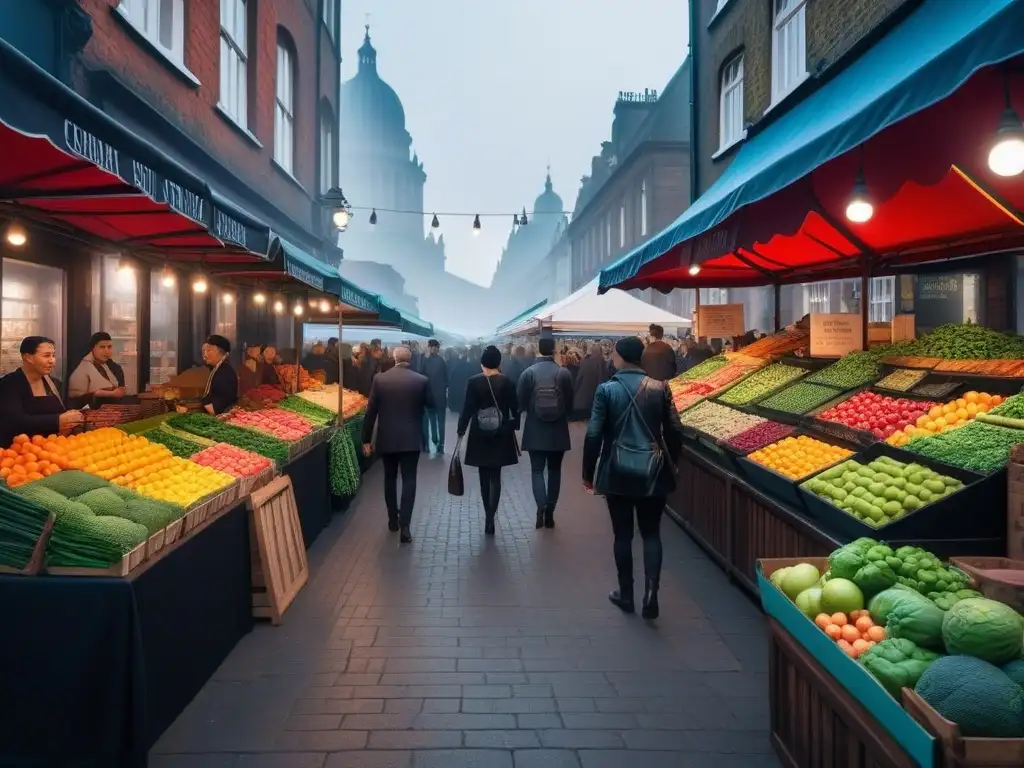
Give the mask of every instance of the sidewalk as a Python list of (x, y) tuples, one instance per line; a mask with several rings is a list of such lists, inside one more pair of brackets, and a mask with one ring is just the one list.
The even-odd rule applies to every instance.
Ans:
[[(466, 498), (446, 496), (447, 458), (422, 459), (412, 545), (402, 546), (387, 529), (380, 466), (371, 469), (352, 508), (324, 532), (311, 552), (311, 580), (278, 627), (260, 626), (242, 641), (214, 677), (152, 750), (151, 768), (616, 768), (636, 763), (647, 768), (709, 766), (716, 768), (759, 768), (779, 765), (769, 747), (766, 640), (763, 616), (668, 518), (663, 525), (665, 553), (660, 619), (650, 625), (611, 606), (604, 595), (614, 586), (610, 523), (602, 500), (583, 493), (580, 481), (582, 427), (574, 425), (572, 453), (567, 455), (555, 530), (534, 531), (528, 461), (505, 471), (497, 537), (485, 538), (476, 474), (468, 469)], [(641, 574), (638, 537), (636, 567)]]

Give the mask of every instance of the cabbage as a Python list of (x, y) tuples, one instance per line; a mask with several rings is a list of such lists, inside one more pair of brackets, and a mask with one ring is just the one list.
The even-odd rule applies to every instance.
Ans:
[(1009, 606), (986, 598), (967, 598), (958, 602), (946, 613), (942, 626), (942, 637), (950, 654), (961, 654), (975, 657), (996, 665), (1001, 665), (1021, 655), (1023, 632), (1021, 617)]
[[(886, 622), (887, 636), (907, 639), (922, 647), (941, 651), (944, 647), (943, 622), (946, 614), (925, 597), (919, 595), (904, 597), (898, 599), (891, 605)], [(949, 648), (949, 653), (958, 653)]]

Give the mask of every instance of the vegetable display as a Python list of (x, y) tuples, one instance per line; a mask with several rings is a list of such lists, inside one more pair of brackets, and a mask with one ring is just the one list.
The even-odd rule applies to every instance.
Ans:
[(860, 662), (883, 686), (895, 698), (899, 700), (903, 687), (914, 688), (923, 674), (941, 655), (935, 652), (920, 648), (906, 638), (891, 638), (884, 640), (866, 651), (860, 658)]
[(906, 445), (912, 437), (938, 434), (961, 426), (984, 414), (1002, 402), (1001, 396), (972, 391), (955, 400), (944, 404), (934, 404), (912, 422), (904, 425), (898, 430), (887, 436), (887, 442), (900, 447)]
[(0, 565), (19, 570), (24, 569), (28, 564), (50, 514), (45, 508), (12, 492), (0, 487)]
[(879, 367), (876, 356), (873, 352), (856, 351), (848, 354), (835, 363), (813, 374), (806, 381), (815, 384), (823, 384), (842, 389), (851, 389), (873, 381), (878, 377)]
[(982, 597), (960, 600), (945, 613), (941, 629), (942, 638), (949, 653), (973, 656), (998, 666), (1020, 657), (1024, 635), (1024, 621), (1014, 609), (1004, 604)]
[(939, 404), (927, 401), (923, 402), (915, 401), (904, 398), (895, 398), (865, 390), (817, 415), (818, 419), (844, 425), (853, 429), (868, 431), (878, 440), (886, 439), (907, 426), (916, 423), (931, 409)]
[(981, 472), (993, 472), (1005, 466), (1009, 460), (1010, 452), (1015, 445), (1024, 442), (1024, 434), (1021, 430), (988, 424), (976, 420), (968, 424), (939, 434), (922, 437), (917, 435), (904, 446), (905, 450), (954, 466)]
[(734, 436), (727, 441), (728, 447), (740, 453), (747, 454), (776, 442), (790, 435), (795, 431), (795, 427), (771, 421), (765, 421), (764, 423), (758, 424)]
[(219, 442), (224, 442), (278, 461), (285, 461), (288, 457), (289, 448), (286, 442), (256, 431), (226, 424), (207, 414), (199, 413), (192, 413), (181, 415), (177, 415), (168, 420), (168, 426)]
[(737, 384), (718, 398), (721, 402), (733, 405), (744, 405), (775, 390), (784, 385), (801, 377), (807, 372), (803, 368), (777, 363), (752, 374), (745, 380)]
[(768, 358), (782, 355), (793, 352), (809, 345), (809, 332), (805, 330), (795, 329), (791, 330), (784, 330), (756, 341), (742, 349), (742, 354), (747, 356)]
[(760, 402), (759, 405), (777, 411), (799, 415), (804, 414), (816, 408), (837, 397), (840, 393), (837, 389), (812, 383), (806, 380), (787, 388), (776, 394)]
[(261, 411), (235, 411), (226, 422), (232, 426), (248, 428), (262, 432), (279, 439), (290, 442), (296, 442), (312, 433), (312, 425), (309, 420), (292, 411), (275, 408)]
[(287, 397), (285, 393), (281, 388), (272, 385), (264, 384), (257, 387), (250, 389), (244, 393), (244, 397), (257, 402), (272, 403), (278, 403)]
[(220, 443), (202, 450), (193, 455), (190, 460), (194, 463), (212, 468), (234, 477), (250, 477), (256, 475), (272, 466), (272, 462), (267, 458), (258, 454), (247, 451), (225, 443)]
[(361, 474), (356, 446), (348, 430), (337, 429), (331, 437), (328, 448), (328, 467), (331, 490), (334, 495), (344, 498), (349, 498), (355, 495), (361, 483)]
[[(337, 384), (327, 385), (320, 389), (303, 391), (296, 396), (330, 411), (334, 414), (338, 414), (338, 392), (339, 388)], [(365, 410), (367, 403), (367, 398), (354, 390), (343, 388), (342, 393), (342, 415), (346, 420), (354, 417), (359, 413)]]
[(303, 398), (299, 396), (290, 396), (278, 403), (280, 408), (299, 414), (315, 425), (323, 427), (335, 423), (337, 416), (336, 412)]
[(747, 458), (777, 473), (794, 480), (802, 479), (851, 455), (852, 451), (803, 435), (796, 437), (788, 437), (749, 454)]
[(719, 355), (710, 358), (699, 363), (677, 377), (672, 381), (681, 380), (696, 380), (701, 378), (714, 372), (728, 364), (729, 360), (723, 355)]
[(723, 405), (705, 401), (680, 416), (682, 424), (693, 428), (718, 439), (728, 439), (754, 426), (763, 423), (766, 419), (738, 411)]
[(901, 345), (901, 352), (905, 354), (941, 358), (947, 360), (1024, 360), (1024, 337), (1015, 334), (999, 332), (974, 323), (965, 324), (948, 324), (937, 327), (929, 333), (919, 338)]
[(928, 371), (919, 369), (897, 369), (877, 382), (877, 387), (892, 390), (905, 392), (911, 389), (927, 376)]
[(922, 674), (915, 687), (915, 692), (945, 718), (957, 724), (962, 735), (968, 737), (1015, 738), (1024, 735), (1024, 690), (997, 667), (983, 660), (964, 655), (953, 655), (938, 659)]
[(866, 465), (855, 460), (849, 460), (808, 480), (802, 487), (834, 506), (855, 517), (870, 527), (881, 527), (963, 488), (963, 483), (955, 478), (944, 476), (918, 464), (905, 464), (886, 456), (882, 456)]
[(201, 445), (164, 429), (158, 428), (141, 434), (150, 442), (162, 445), (170, 450), (173, 455), (182, 458), (188, 458), (203, 449)]
[(937, 382), (933, 383), (918, 384), (911, 390), (913, 394), (925, 397), (938, 398), (943, 398), (947, 396), (960, 386), (958, 382)]
[(681, 412), (693, 406), (715, 391), (715, 387), (701, 382), (681, 381), (678, 377), (668, 384), (676, 411)]

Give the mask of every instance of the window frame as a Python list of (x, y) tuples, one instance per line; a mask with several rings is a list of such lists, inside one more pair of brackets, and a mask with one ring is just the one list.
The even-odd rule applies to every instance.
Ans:
[(626, 204), (624, 199), (620, 205), (619, 214), (619, 247), (624, 248), (626, 244)]
[[(741, 52), (726, 61), (721, 70), (720, 79), (719, 118), (719, 152), (724, 150), (741, 141), (747, 136), (744, 122), (745, 90), (744, 53)], [(727, 125), (727, 117), (726, 113), (729, 99), (738, 91), (738, 100), (732, 103), (733, 108), (739, 107), (733, 118), (735, 125)], [(736, 64), (735, 76), (727, 81), (728, 74)]]
[[(771, 77), (771, 104), (775, 105), (795, 90), (808, 77), (807, 62), (806, 16), (807, 0), (773, 0), (772, 5)], [(782, 80), (783, 66), (788, 57), (783, 57), (780, 48), (782, 33), (791, 23), (799, 25), (794, 31), (799, 33), (799, 40), (802, 45), (798, 55), (798, 70), (793, 80), (783, 85)], [(792, 3), (792, 7), (785, 7), (787, 3)], [(780, 12), (780, 5), (784, 6)]]
[[(179, 66), (184, 67), (184, 37), (185, 17), (184, 0), (119, 0), (116, 9), (127, 22), (143, 36), (146, 41), (155, 47), (157, 51)], [(170, 3), (171, 17), (171, 47), (164, 45), (161, 34), (161, 10), (165, 2)], [(151, 12), (155, 12), (155, 18), (151, 18)]]
[[(218, 98), (218, 108), (240, 126), (248, 131), (249, 89), (248, 52), (249, 24), (249, 7), (248, 0), (220, 0), (220, 91)], [(237, 80), (234, 85), (236, 99), (225, 99), (225, 66), (227, 62), (225, 56), (225, 47), (234, 60), (239, 63), (235, 73)], [(238, 10), (241, 9), (241, 19), (242, 29), (228, 29), (225, 25), (225, 10), (231, 6), (235, 6), (234, 22), (239, 22)], [(241, 33), (241, 43), (236, 37), (237, 32)], [(239, 102), (232, 105), (231, 101)]]
[[(273, 158), (275, 163), (291, 177), (295, 179), (295, 163), (296, 91), (296, 63), (295, 48), (286, 36), (279, 34), (276, 47), (277, 55), (275, 81), (274, 132)], [(282, 92), (282, 83), (288, 84), (286, 92)], [(283, 130), (287, 126), (287, 137), (283, 136)]]
[(896, 280), (895, 276), (872, 277), (869, 286), (870, 296), (868, 305), (869, 309), (869, 322), (891, 322), (895, 316)]
[(325, 100), (321, 105), (321, 111), (319, 123), (320, 156), (319, 161), (319, 171), (320, 177), (319, 181), (321, 194), (325, 194), (336, 185), (337, 171), (335, 159), (334, 136), (336, 122), (330, 106)]
[(648, 209), (647, 188), (646, 179), (641, 180), (640, 201), (640, 234), (642, 238), (648, 234)]
[(323, 5), (322, 20), (332, 41), (335, 41), (335, 32), (337, 24), (338, 14), (338, 8), (339, 0), (323, 0)]

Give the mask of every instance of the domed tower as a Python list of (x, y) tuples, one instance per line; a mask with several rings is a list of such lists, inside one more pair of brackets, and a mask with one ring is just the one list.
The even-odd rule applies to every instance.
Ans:
[[(379, 76), (377, 51), (371, 43), (370, 28), (367, 24), (363, 43), (358, 52), (358, 69), (356, 75), (342, 84), (339, 117), (341, 185), (352, 204), (361, 208), (419, 211), (423, 210), (423, 192), (426, 176), (420, 159), (411, 151), (412, 139), (406, 128), (404, 108), (396, 92)], [(377, 228), (378, 232), (414, 237), (420, 242), (423, 237), (423, 223), (420, 216), (387, 213), (379, 213)], [(355, 217), (350, 229), (356, 232), (369, 226), (363, 215)]]
[(536, 198), (533, 209), (536, 216), (543, 216), (554, 215), (561, 216), (563, 212), (563, 202), (561, 197), (554, 191), (549, 166), (548, 169), (543, 192)]

